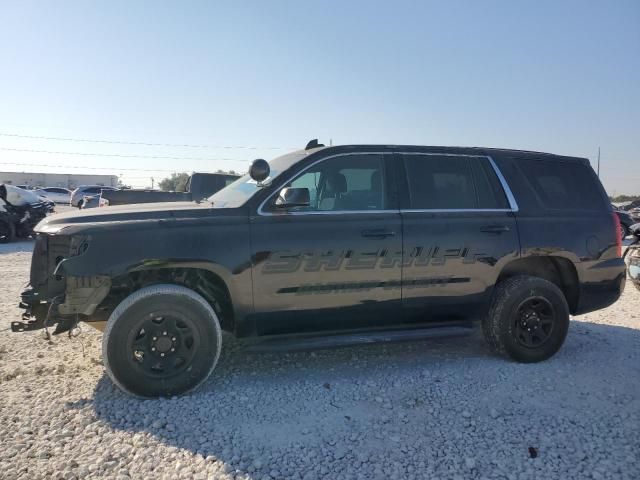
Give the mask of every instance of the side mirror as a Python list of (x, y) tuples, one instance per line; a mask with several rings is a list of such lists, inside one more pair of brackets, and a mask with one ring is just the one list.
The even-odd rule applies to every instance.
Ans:
[(260, 184), (269, 177), (270, 172), (270, 168), (268, 162), (263, 159), (257, 159), (252, 162), (249, 172), (250, 177), (254, 180), (259, 184)]
[(6, 201), (7, 197), (7, 190), (5, 185), (3, 184), (1, 185), (0, 186), (0, 198), (5, 201)]
[(283, 188), (280, 192), (275, 202), (275, 206), (280, 209), (285, 208), (310, 206), (310, 194), (308, 188)]

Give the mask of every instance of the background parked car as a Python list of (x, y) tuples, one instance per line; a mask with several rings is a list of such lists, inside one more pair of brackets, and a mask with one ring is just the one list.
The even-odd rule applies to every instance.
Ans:
[(12, 241), (14, 237), (15, 233), (14, 225), (12, 215), (7, 209), (7, 205), (5, 201), (0, 198), (0, 243), (8, 243)]
[(69, 204), (71, 200), (71, 191), (65, 188), (59, 187), (42, 187), (44, 188), (37, 189), (36, 192), (46, 197), (56, 203), (65, 204)]
[[(2, 199), (2, 210), (7, 214), (6, 218), (10, 219), (10, 227), (4, 235), (11, 237), (14, 235), (20, 238), (26, 238), (33, 234), (33, 228), (49, 213), (53, 212), (53, 204), (42, 200), (34, 191), (21, 189), (15, 186), (4, 184), (0, 186), (0, 199)], [(12, 240), (8, 237), (6, 241)]]
[(80, 203), (79, 208), (83, 209), (100, 207), (109, 206), (109, 201), (103, 198), (101, 193), (97, 195), (90, 195), (92, 196), (85, 195)]
[(634, 224), (639, 222), (634, 219), (630, 213), (625, 211), (614, 208), (614, 212), (619, 217), (620, 223), (621, 236), (623, 239), (630, 234), (630, 227)]
[(38, 197), (39, 201), (43, 203), (48, 211), (50, 212), (54, 212), (55, 208), (55, 202), (48, 197), (38, 192), (37, 190), (33, 190), (32, 192)]
[(196, 172), (191, 175), (187, 183), (185, 192), (162, 191), (156, 190), (144, 190), (124, 189), (116, 191), (107, 191), (102, 194), (102, 198), (108, 200), (108, 204), (113, 205), (163, 202), (199, 201), (212, 195), (235, 181), (240, 176), (231, 174), (203, 173)]
[(622, 210), (629, 211), (640, 208), (640, 199), (638, 200), (634, 200), (630, 202), (628, 202), (623, 206), (621, 208)]
[(104, 190), (113, 191), (120, 190), (117, 188), (104, 186), (93, 185), (84, 186), (80, 186), (74, 190), (71, 194), (71, 198), (70, 205), (76, 207), (81, 208), (83, 200), (85, 196), (91, 196), (99, 194)]

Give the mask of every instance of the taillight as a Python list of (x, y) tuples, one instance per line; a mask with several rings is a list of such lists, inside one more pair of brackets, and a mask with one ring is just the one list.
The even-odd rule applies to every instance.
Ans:
[(621, 222), (616, 212), (612, 213), (614, 221), (615, 232), (617, 251), (617, 256), (620, 257), (622, 256), (622, 233)]

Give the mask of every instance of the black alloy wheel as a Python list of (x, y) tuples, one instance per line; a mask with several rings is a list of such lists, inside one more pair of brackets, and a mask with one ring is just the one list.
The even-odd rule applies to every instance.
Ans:
[(546, 298), (540, 297), (532, 297), (523, 301), (519, 306), (515, 317), (514, 334), (518, 342), (525, 347), (530, 348), (536, 348), (544, 344), (551, 336), (553, 331), (555, 310), (552, 305)]
[(182, 315), (178, 312), (152, 312), (140, 320), (136, 326), (132, 329), (128, 339), (128, 344), (131, 354), (129, 358), (132, 368), (137, 368), (143, 374), (152, 378), (161, 378), (182, 373), (189, 367), (200, 342), (197, 329), (192, 320)]

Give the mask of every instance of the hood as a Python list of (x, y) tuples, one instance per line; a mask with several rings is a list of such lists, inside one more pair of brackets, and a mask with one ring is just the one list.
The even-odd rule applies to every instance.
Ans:
[(36, 226), (35, 231), (40, 233), (59, 233), (63, 230), (68, 230), (72, 233), (78, 230), (83, 230), (87, 227), (97, 227), (115, 223), (126, 224), (144, 222), (156, 222), (160, 220), (170, 220), (194, 218), (201, 216), (203, 211), (211, 210), (211, 204), (204, 202), (199, 204), (195, 202), (164, 202), (160, 203), (149, 203), (112, 206), (73, 211), (48, 216)]
[(32, 204), (41, 202), (41, 200), (37, 194), (33, 191), (25, 190), (12, 185), (6, 184), (5, 185), (7, 197), (7, 202), (17, 207), (21, 207), (26, 206)]

